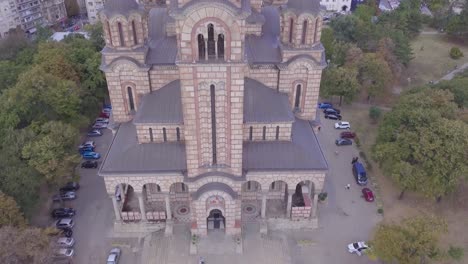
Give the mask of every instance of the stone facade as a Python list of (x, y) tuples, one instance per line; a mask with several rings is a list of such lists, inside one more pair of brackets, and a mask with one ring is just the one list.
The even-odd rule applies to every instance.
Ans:
[[(175, 0), (176, 4), (148, 1), (108, 0), (100, 14), (106, 42), (101, 68), (105, 73), (112, 106), (112, 118), (116, 123), (134, 128), (133, 134), (127, 136), (129, 142), (113, 142), (99, 174), (105, 179), (106, 189), (113, 201), (117, 222), (166, 223), (168, 227), (173, 221), (187, 222), (194, 234), (205, 235), (212, 229), (224, 229), (227, 234), (239, 234), (244, 219), (263, 219), (271, 217), (305, 221), (302, 227), (316, 221), (316, 197), (323, 187), (327, 166), (311, 128), (308, 124), (301, 132), (299, 126), (315, 118), (322, 69), (324, 68), (324, 49), (320, 42), (322, 21), (321, 10), (310, 9), (292, 11), (287, 6), (296, 6), (296, 0), (273, 1), (273, 7), (260, 0), (252, 0), (243, 8), (239, 0), (209, 1)], [(278, 35), (269, 41), (280, 42), (265, 47), (274, 49), (271, 54), (281, 55), (273, 62), (263, 62), (251, 52), (258, 45), (265, 45), (265, 25), (278, 22)], [(173, 159), (183, 159), (184, 166), (149, 166), (160, 158), (182, 148), (184, 154)], [(283, 145), (285, 151), (293, 151), (285, 159), (317, 157), (321, 164), (303, 163), (297, 167), (290, 161), (272, 162), (276, 155), (282, 155)], [(131, 155), (143, 155), (133, 163), (118, 171), (112, 170), (112, 160), (123, 155), (122, 163), (131, 149), (141, 149)], [(252, 149), (260, 151), (271, 146), (272, 151), (264, 151), (266, 162), (249, 162), (252, 157), (245, 154)], [(245, 85), (254, 91), (261, 88), (261, 92), (245, 98)], [(303, 138), (317, 145), (311, 154), (309, 145), (301, 145)], [(161, 97), (161, 101), (150, 101), (156, 95)], [(269, 104), (268, 100), (274, 100), (279, 105)], [(139, 121), (132, 123), (137, 112)], [(247, 46), (246, 38), (252, 39)], [(132, 138), (137, 142), (129, 145)], [(283, 222), (272, 225), (284, 226)], [(275, 57), (267, 55), (265, 60)]]

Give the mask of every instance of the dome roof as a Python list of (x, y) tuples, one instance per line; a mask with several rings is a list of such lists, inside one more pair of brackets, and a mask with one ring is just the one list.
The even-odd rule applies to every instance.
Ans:
[(123, 15), (127, 15), (132, 11), (141, 11), (143, 10), (138, 3), (134, 0), (107, 0), (102, 11), (102, 12), (108, 16), (116, 15), (119, 14)]
[(287, 4), (288, 9), (292, 9), (295, 13), (304, 13), (319, 14), (321, 10), (320, 1), (318, 0), (289, 0)]

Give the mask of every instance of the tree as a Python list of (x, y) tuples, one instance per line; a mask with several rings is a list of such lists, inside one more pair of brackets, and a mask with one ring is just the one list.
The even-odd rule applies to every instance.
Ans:
[[(104, 48), (105, 44), (105, 42), (103, 36), (103, 31), (101, 22), (100, 22), (93, 24), (89, 24), (85, 26), (85, 30), (90, 36), (91, 43), (92, 43), (95, 48), (95, 51), (100, 51)], [(322, 33), (323, 35), (323, 30)]]
[(61, 79), (73, 81), (77, 83), (79, 82), (79, 77), (75, 67), (69, 60), (67, 56), (68, 56), (69, 52), (66, 47), (64, 43), (48, 42), (50, 43), (40, 43), (38, 47), (38, 51), (34, 57), (34, 61), (37, 67), (41, 68), (43, 71)]
[(356, 81), (357, 72), (355, 69), (344, 67), (330, 67), (324, 71), (324, 75), (321, 83), (321, 87), (322, 97), (340, 96), (340, 106), (342, 103), (343, 96), (345, 101), (346, 102), (351, 102), (354, 97), (355, 97), (359, 90), (359, 86), (357, 80)]
[(362, 59), (364, 55), (364, 54), (360, 48), (355, 45), (351, 45), (347, 51), (346, 53), (345, 62), (345, 66), (350, 67), (357, 67), (358, 64)]
[(6, 195), (2, 192), (0, 190), (0, 228), (4, 226), (24, 227), (26, 225), (26, 221), (17, 204), (15, 200), (11, 197)]
[(23, 263), (42, 264), (52, 263), (52, 236), (50, 235), (50, 231), (31, 227), (19, 229), (9, 226), (0, 228), (0, 263), (19, 264)]
[(435, 85), (434, 88), (439, 89), (448, 90), (453, 93), (454, 97), (454, 101), (458, 106), (460, 108), (468, 108), (468, 77), (464, 77), (460, 78), (455, 78), (451, 80), (447, 81), (442, 81)]
[(464, 56), (463, 52), (457, 47), (452, 47), (450, 50), (449, 54), (452, 59), (458, 59)]
[(368, 102), (372, 98), (376, 96), (381, 95), (392, 83), (392, 73), (386, 61), (380, 57), (373, 53), (366, 53), (363, 57), (359, 62), (358, 69), (358, 80), (362, 87), (367, 91), (368, 97)]
[(380, 118), (382, 114), (382, 110), (379, 107), (373, 106), (369, 108), (369, 116), (374, 123), (376, 123), (379, 118)]
[(11, 31), (8, 37), (4, 39), (0, 40), (0, 60), (13, 60), (20, 51), (27, 47), (31, 45), (30, 41), (25, 37), (23, 32), (22, 31), (18, 32), (14, 31)]
[(374, 237), (370, 243), (372, 249), (372, 253), (376, 255), (380, 260), (391, 263), (396, 263), (415, 264), (426, 263), (426, 259), (436, 260), (442, 257), (441, 251), (438, 245), (439, 236), (447, 231), (447, 227), (444, 221), (440, 220), (433, 216), (420, 216), (418, 217), (408, 218), (402, 221), (401, 225), (393, 224), (380, 224), (377, 228)]
[(48, 41), (53, 34), (53, 33), (52, 29), (46, 26), (38, 26), (37, 28), (36, 39), (34, 39), (38, 42), (43, 42)]
[(392, 74), (395, 79), (400, 79), (398, 78), (402, 75), (401, 74), (403, 67), (402, 63), (399, 61), (395, 54), (395, 46), (392, 39), (387, 37), (386, 38), (382, 38), (379, 42), (377, 51), (377, 55), (385, 60), (390, 68), (392, 72)]
[(325, 53), (326, 57), (327, 60), (331, 60), (333, 56), (333, 48), (335, 40), (334, 36), (333, 29), (327, 27), (322, 29), (321, 36), (320, 40), (325, 49)]

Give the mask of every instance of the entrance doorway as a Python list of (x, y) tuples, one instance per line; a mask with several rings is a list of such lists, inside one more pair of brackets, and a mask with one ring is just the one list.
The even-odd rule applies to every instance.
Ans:
[(216, 229), (224, 229), (225, 227), (225, 217), (223, 216), (221, 211), (217, 209), (212, 209), (214, 210), (211, 210), (209, 215), (207, 219), (207, 225), (209, 230)]

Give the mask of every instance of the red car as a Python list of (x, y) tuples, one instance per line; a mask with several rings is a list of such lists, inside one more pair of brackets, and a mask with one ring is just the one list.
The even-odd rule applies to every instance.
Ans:
[(354, 132), (346, 131), (345, 132), (341, 132), (340, 137), (343, 138), (347, 138), (352, 139), (356, 137), (356, 134)]
[(373, 202), (374, 200), (374, 195), (372, 191), (368, 188), (363, 188), (362, 191), (363, 196), (366, 201), (369, 202)]
[(101, 112), (99, 116), (101, 118), (108, 118), (111, 116), (107, 113)]

